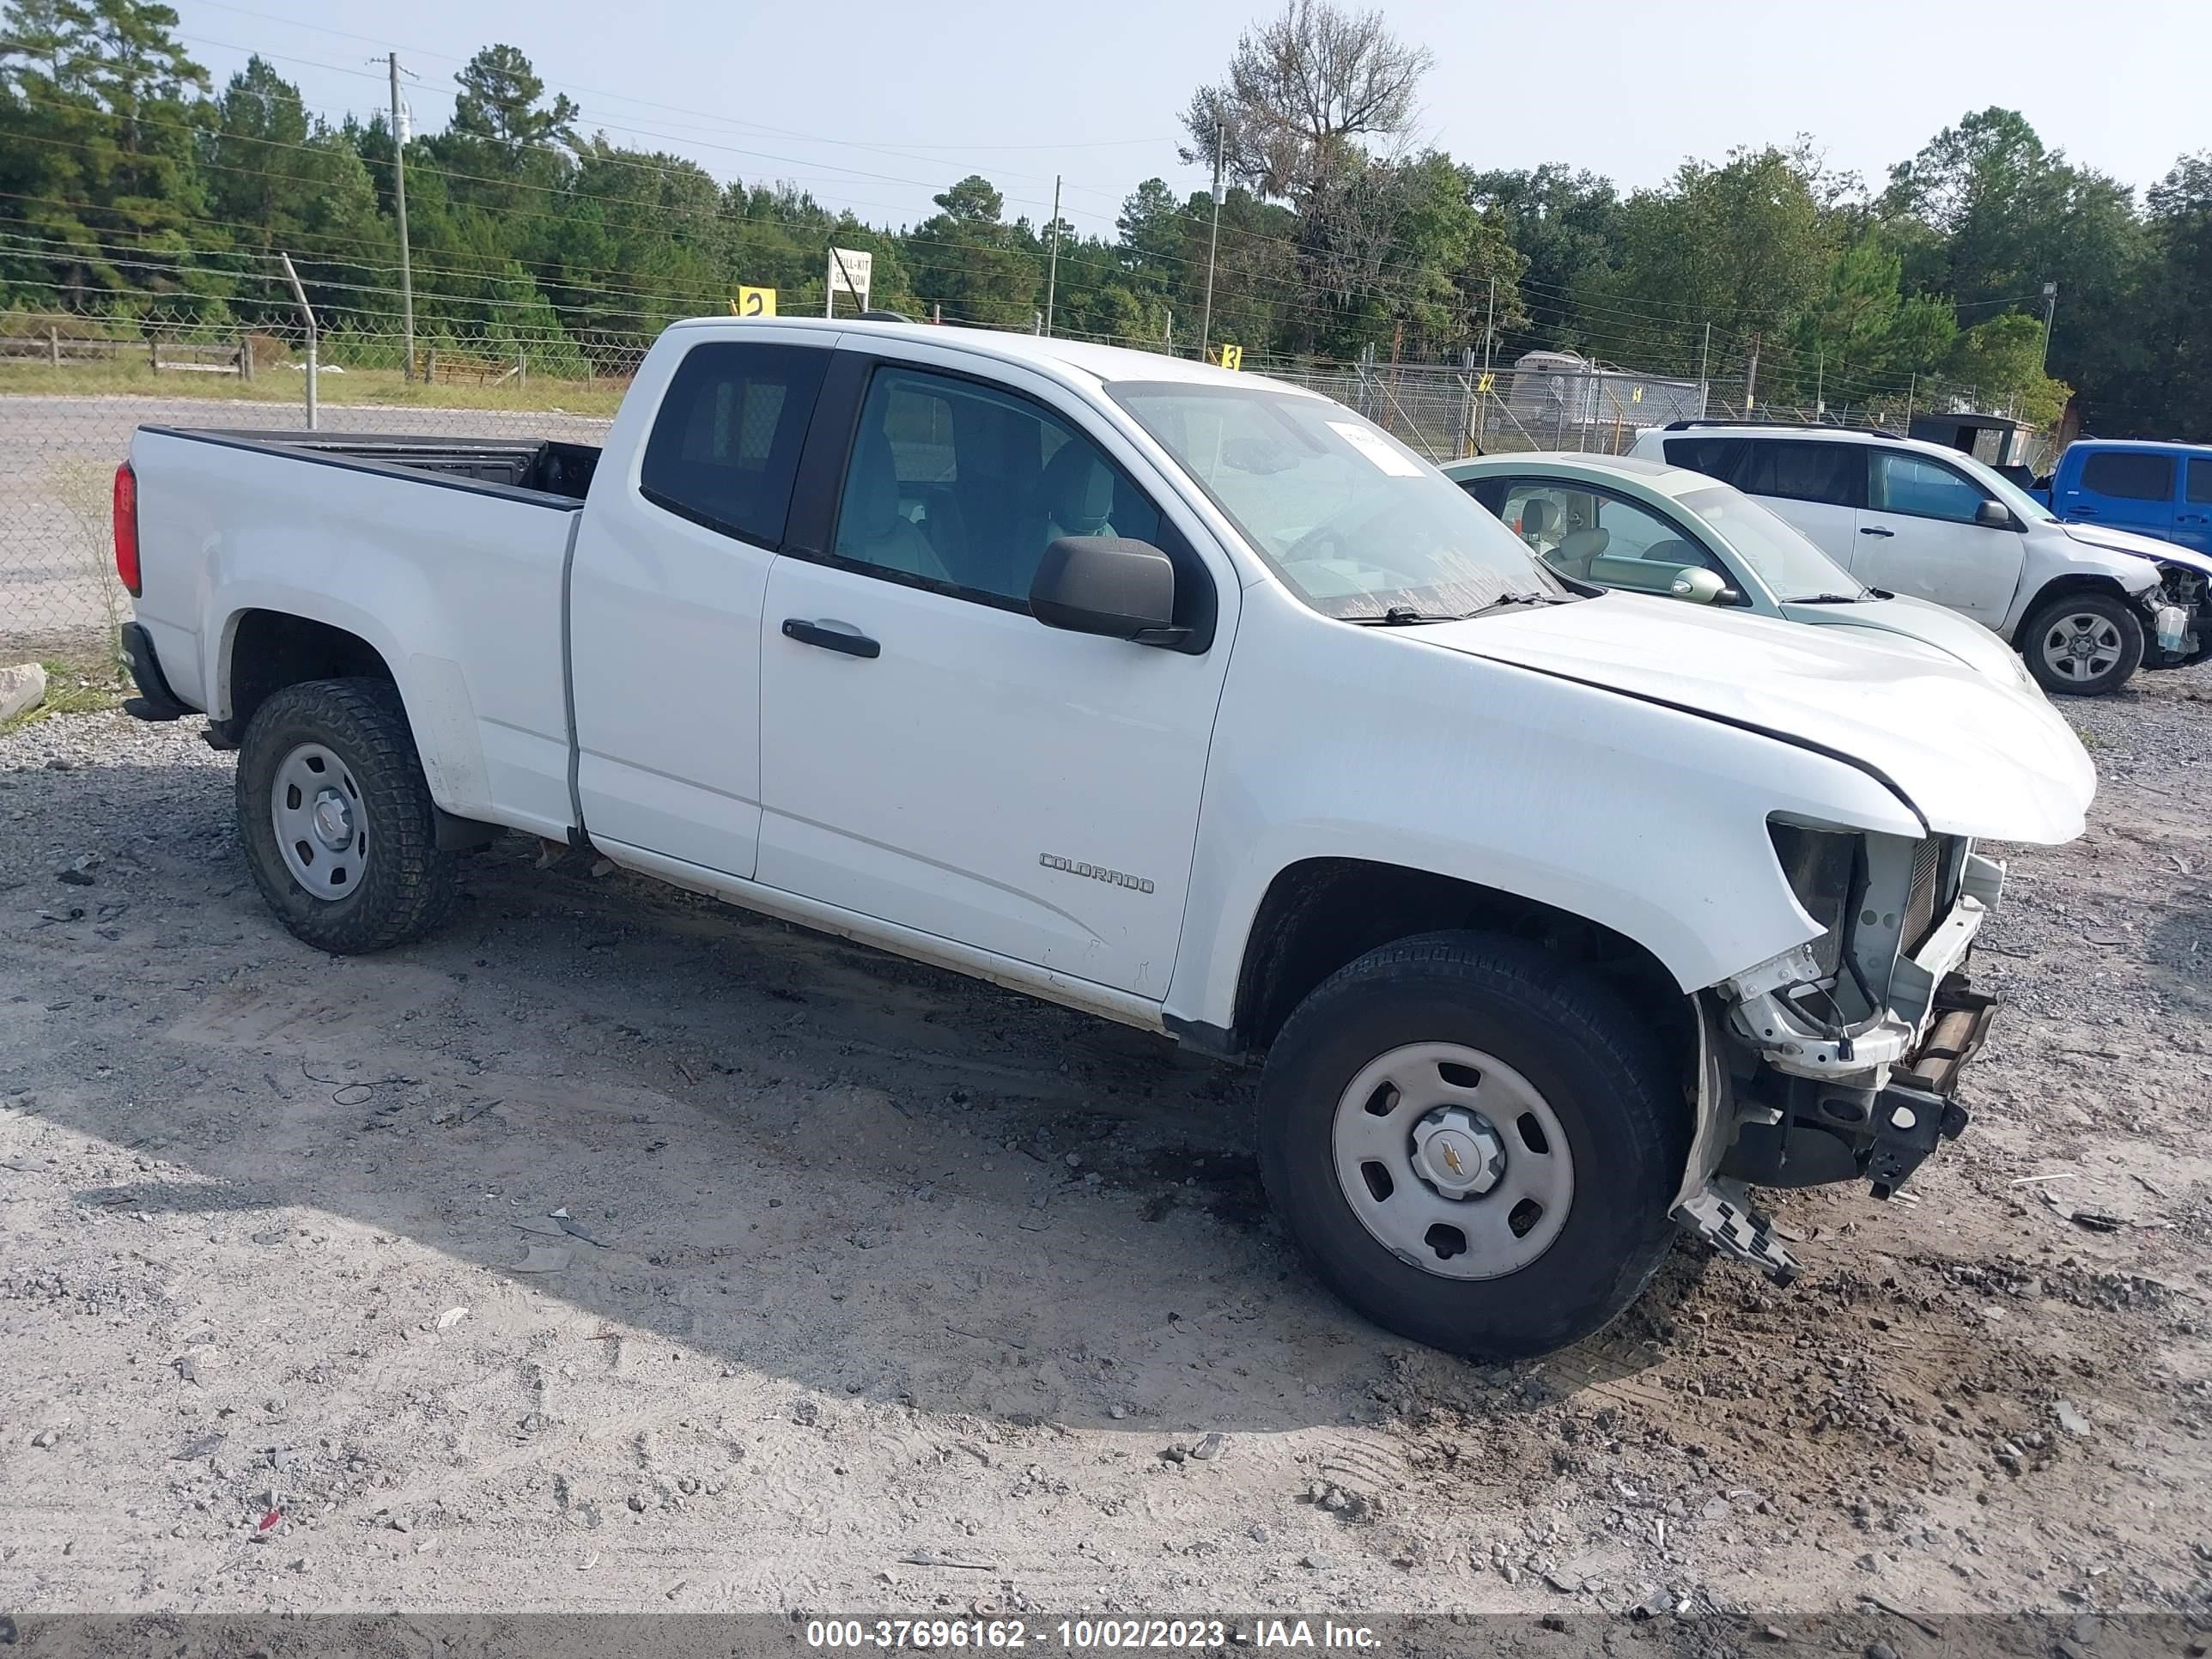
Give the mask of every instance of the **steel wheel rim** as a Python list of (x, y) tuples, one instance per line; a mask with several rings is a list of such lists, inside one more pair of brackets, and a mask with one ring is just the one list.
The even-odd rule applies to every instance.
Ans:
[(2091, 681), (2111, 671), (2122, 659), (2122, 643), (2118, 628), (2107, 617), (2094, 612), (2084, 611), (2057, 617), (2045, 630), (2040, 647), (2045, 664), (2056, 677), (2076, 684)]
[(270, 815), (278, 849), (294, 881), (312, 896), (325, 902), (337, 902), (356, 890), (363, 878), (369, 854), (367, 817), (362, 793), (349, 767), (327, 745), (308, 742), (292, 748), (276, 768), (270, 792)]
[[(1492, 1279), (1526, 1269), (1556, 1242), (1570, 1212), (1574, 1192), (1574, 1162), (1562, 1124), (1542, 1095), (1521, 1074), (1489, 1054), (1459, 1043), (1407, 1044), (1380, 1055), (1360, 1071), (1340, 1097), (1332, 1126), (1332, 1152), (1344, 1200), (1370, 1236), (1407, 1264), (1441, 1278), (1465, 1280)], [(1494, 1175), (1482, 1160), (1493, 1147), (1504, 1156)]]

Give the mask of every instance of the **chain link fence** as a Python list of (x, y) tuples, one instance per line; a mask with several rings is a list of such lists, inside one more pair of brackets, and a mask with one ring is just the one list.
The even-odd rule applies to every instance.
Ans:
[[(0, 665), (36, 659), (94, 673), (113, 671), (116, 628), (129, 615), (129, 599), (113, 574), (110, 517), (112, 474), (142, 423), (301, 432), (308, 427), (309, 352), (302, 328), (262, 325), (246, 328), (155, 317), (119, 321), (0, 312)], [(461, 336), (429, 325), (418, 332), (411, 356), (398, 333), (325, 332), (315, 344), (315, 425), (327, 431), (599, 441), (652, 337), (576, 329), (539, 337), (523, 330)], [(1246, 358), (1243, 368), (1309, 387), (1349, 405), (1431, 459), (1542, 449), (1620, 455), (1643, 428), (1680, 419), (1742, 417), (1750, 401), (1741, 382), (1650, 376), (1540, 351), (1486, 369), (1471, 357), (1444, 364)], [(1879, 424), (1902, 431), (1913, 410), (1909, 397), (1846, 407), (1755, 404), (1759, 421)]]
[[(0, 313), (0, 665), (38, 659), (95, 674), (114, 670), (116, 628), (130, 615), (130, 600), (113, 574), (111, 514), (113, 476), (140, 424), (289, 431), (307, 429), (307, 358), (302, 329), (226, 330), (140, 319), (124, 328), (71, 317), (35, 317)], [(528, 340), (422, 337), (410, 363), (399, 337), (324, 335), (317, 344), (317, 428), (335, 432), (601, 441), (646, 341), (606, 356), (623, 373), (606, 374), (574, 352), (537, 354)]]

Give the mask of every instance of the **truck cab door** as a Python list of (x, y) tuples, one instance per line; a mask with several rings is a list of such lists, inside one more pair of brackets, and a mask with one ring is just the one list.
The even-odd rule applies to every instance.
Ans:
[(2002, 628), (2021, 580), (2026, 556), (2021, 531), (1980, 525), (1976, 520), (1988, 494), (1979, 483), (1942, 460), (1911, 451), (1869, 448), (1871, 464), (1867, 504), (1856, 514), (1861, 556), (1852, 564), (1853, 574), (1870, 586), (1946, 605), (1994, 629)]
[(574, 788), (593, 838), (637, 848), (739, 878), (750, 878), (757, 862), (760, 821), (760, 623), (769, 574), (790, 508), (796, 471), (835, 336), (769, 332), (754, 340), (702, 339), (677, 361), (659, 389), (641, 377), (609, 437), (608, 457), (629, 457), (629, 465), (605, 465), (596, 473), (571, 555), (568, 624), (576, 756)]
[(2053, 510), (2062, 518), (2111, 526), (2162, 539), (2172, 539), (2175, 523), (2179, 477), (2178, 457), (2172, 451), (2096, 449), (2087, 452), (2078, 473), (2054, 493)]
[[(840, 353), (856, 365), (851, 409), (822, 412), (823, 512), (811, 545), (797, 526), (769, 574), (761, 647), (763, 826), (757, 878), (763, 884), (1091, 983), (1154, 1000), (1164, 998), (1174, 965), (1212, 725), (1225, 668), (1235, 582), (1218, 548), (1204, 557), (1177, 516), (1204, 534), (1127, 441), (1044, 378), (997, 363), (988, 381), (939, 366), (975, 361), (921, 347), (897, 361)], [(1180, 649), (1054, 629), (1030, 614), (1028, 585), (1049, 541), (1086, 534), (1150, 541), (1176, 563), (1177, 619), (1193, 630)]]

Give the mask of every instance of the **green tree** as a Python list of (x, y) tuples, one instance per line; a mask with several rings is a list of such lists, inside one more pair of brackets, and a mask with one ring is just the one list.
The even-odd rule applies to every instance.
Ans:
[(1958, 336), (1948, 367), (1950, 376), (1990, 404), (2009, 404), (2022, 418), (2043, 425), (2057, 421), (2073, 389), (2043, 372), (2044, 329), (2039, 319), (2019, 313), (2008, 313), (1976, 325)]
[(1626, 205), (1621, 228), (1622, 262), (1619, 269), (1587, 280), (1583, 301), (1591, 315), (1607, 321), (1596, 342), (1607, 354), (1660, 372), (1695, 373), (1707, 323), (1720, 347), (1746, 352), (1777, 345), (1828, 276), (1831, 234), (1803, 157), (1771, 147), (1733, 151), (1724, 164), (1686, 161), (1667, 188), (1637, 192)]
[(511, 45), (497, 44), (481, 49), (453, 78), (462, 89), (456, 100), (451, 130), (458, 135), (481, 141), (514, 155), (556, 141), (572, 145), (577, 142), (574, 124), (580, 111), (565, 94), (557, 94), (550, 105), (540, 107), (545, 88), (526, 56)]
[(1575, 298), (1604, 281), (1620, 261), (1625, 208), (1613, 183), (1597, 174), (1548, 163), (1528, 171), (1492, 170), (1470, 175), (1470, 199), (1502, 232), (1525, 264), (1521, 295), (1535, 344), (1573, 349), (1589, 342), (1594, 331), (1582, 316)]
[(21, 252), (8, 257), (16, 281), (75, 309), (120, 300), (135, 307), (155, 300), (205, 312), (214, 294), (191, 263), (192, 225), (204, 206), (192, 140), (206, 108), (192, 96), (207, 89), (209, 77), (174, 37), (177, 13), (144, 0), (11, 0), (0, 18), (0, 222), (14, 225)]
[(915, 227), (907, 240), (918, 287), (927, 303), (941, 304), (947, 320), (990, 326), (1028, 327), (1042, 299), (1043, 273), (1033, 238), (1024, 228), (1003, 223), (1003, 195), (981, 175), (968, 175), (933, 198), (940, 211)]

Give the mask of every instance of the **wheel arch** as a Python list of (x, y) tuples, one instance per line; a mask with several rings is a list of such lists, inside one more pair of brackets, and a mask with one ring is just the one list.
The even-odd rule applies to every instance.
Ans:
[(2076, 572), (2057, 574), (2034, 590), (2021, 605), (2008, 642), (2024, 654), (2028, 626), (2048, 605), (2082, 593), (2096, 593), (2112, 599), (2132, 609), (2137, 605), (2137, 600), (2116, 577), (2102, 573)]
[(1313, 857), (1285, 866), (1269, 883), (1248, 932), (1237, 977), (1233, 1024), (1224, 1030), (1170, 1018), (1169, 1028), (1191, 1046), (1230, 1057), (1263, 1054), (1297, 1005), (1336, 970), (1380, 945), (1446, 929), (1497, 933), (1539, 945), (1563, 964), (1577, 966), (1614, 986), (1634, 1007), (1662, 1010), (1656, 1023), (1670, 1054), (1694, 1085), (1698, 1041), (1694, 1000), (1652, 951), (1613, 928), (1548, 903), (1462, 878), (1395, 864), (1343, 857)]

